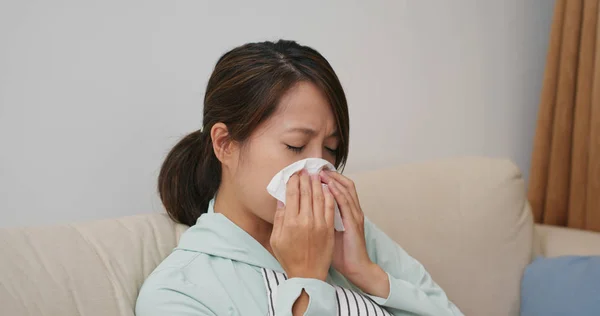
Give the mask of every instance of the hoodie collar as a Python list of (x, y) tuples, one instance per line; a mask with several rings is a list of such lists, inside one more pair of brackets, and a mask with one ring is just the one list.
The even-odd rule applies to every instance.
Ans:
[(214, 212), (214, 197), (210, 202), (206, 213), (202, 214), (198, 219), (196, 224), (188, 229), (181, 237), (177, 249), (198, 252), (242, 262), (262, 268), (266, 268), (280, 272), (284, 272), (278, 261), (258, 242), (250, 235), (222, 214)]

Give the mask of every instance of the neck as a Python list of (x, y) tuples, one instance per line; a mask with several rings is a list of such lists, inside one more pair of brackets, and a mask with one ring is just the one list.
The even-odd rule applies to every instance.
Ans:
[(235, 194), (222, 185), (215, 199), (214, 209), (215, 213), (220, 213), (225, 216), (234, 223), (250, 235), (272, 254), (273, 254), (270, 244), (270, 238), (273, 226), (256, 215), (240, 203)]

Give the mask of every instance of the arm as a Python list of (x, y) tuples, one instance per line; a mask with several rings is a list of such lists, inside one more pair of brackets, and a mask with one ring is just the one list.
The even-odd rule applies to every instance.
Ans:
[(321, 172), (322, 181), (330, 186), (339, 207), (345, 229), (343, 233), (336, 232), (336, 246), (334, 250), (333, 267), (343, 275), (353, 284), (371, 297), (378, 304), (385, 307), (391, 313), (398, 315), (408, 312), (418, 315), (463, 315), (456, 306), (450, 302), (442, 289), (434, 282), (421, 264), (411, 257), (398, 245), (369, 221), (365, 217), (362, 211), (355, 186), (353, 181), (337, 172)]
[(335, 289), (324, 281), (327, 277), (332, 258), (334, 239), (333, 233), (334, 229), (333, 218), (335, 206), (334, 199), (328, 189), (324, 188), (316, 175), (309, 178), (307, 171), (292, 176), (287, 184), (286, 198), (287, 206), (279, 202), (275, 213), (270, 242), (274, 254), (289, 277), (277, 287), (277, 293), (274, 311), (276, 316), (301, 315), (311, 316), (324, 315), (335, 315), (337, 311), (337, 306), (335, 298)]
[(400, 311), (408, 311), (420, 315), (463, 315), (460, 311), (447, 297), (445, 293), (432, 279), (421, 263), (413, 258), (389, 237), (367, 219), (365, 219), (365, 235), (369, 256), (374, 263), (387, 273), (389, 281), (389, 293), (386, 298), (370, 296), (379, 305), (387, 307), (390, 312), (394, 314)]
[(183, 316), (217, 316), (207, 306), (195, 299), (176, 289), (169, 287), (143, 288), (138, 297), (135, 308), (135, 316), (160, 316), (164, 315)]

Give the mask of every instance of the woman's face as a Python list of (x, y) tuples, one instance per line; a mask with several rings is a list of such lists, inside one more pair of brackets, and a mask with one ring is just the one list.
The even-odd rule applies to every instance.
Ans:
[(240, 151), (240, 159), (233, 175), (233, 186), (240, 203), (247, 209), (263, 220), (272, 223), (277, 201), (267, 192), (266, 187), (274, 175), (288, 165), (299, 160), (312, 157), (324, 159), (334, 164), (339, 141), (336, 129), (336, 122), (330, 105), (324, 94), (313, 84), (308, 82), (300, 82), (288, 91), (282, 98), (276, 112), (263, 124), (256, 129)]

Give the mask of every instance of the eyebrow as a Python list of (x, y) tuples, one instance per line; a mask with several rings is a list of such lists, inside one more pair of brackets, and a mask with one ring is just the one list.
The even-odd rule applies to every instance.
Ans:
[[(316, 132), (315, 130), (309, 128), (297, 127), (296, 128), (292, 128), (286, 131), (289, 132), (300, 132), (309, 136), (312, 136), (317, 133)], [(338, 131), (336, 130), (328, 136), (326, 137), (338, 137), (339, 135)]]

